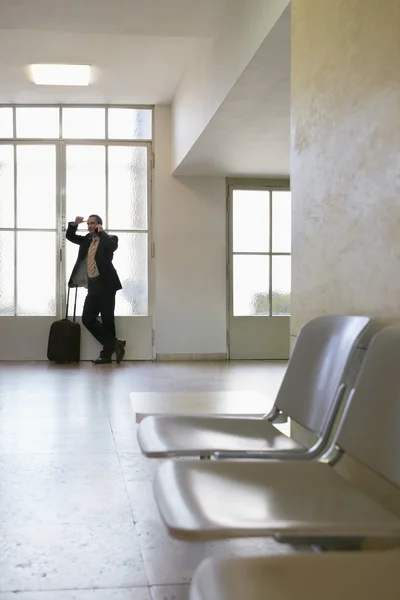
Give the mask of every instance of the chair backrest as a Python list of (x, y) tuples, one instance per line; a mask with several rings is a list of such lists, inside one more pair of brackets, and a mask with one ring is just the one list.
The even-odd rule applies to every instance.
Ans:
[(342, 423), (338, 428), (337, 443), (341, 449), (375, 472), (400, 487), (400, 325), (396, 324), (383, 329), (375, 335), (368, 349), (353, 390), (351, 399), (342, 418)]
[(300, 331), (275, 403), (276, 407), (289, 417), (307, 429), (319, 435), (323, 435), (332, 424), (332, 415), (337, 409), (340, 386), (344, 383), (353, 353), (361, 337), (371, 321), (369, 317), (363, 316), (344, 316), (328, 315), (315, 318), (307, 323)]

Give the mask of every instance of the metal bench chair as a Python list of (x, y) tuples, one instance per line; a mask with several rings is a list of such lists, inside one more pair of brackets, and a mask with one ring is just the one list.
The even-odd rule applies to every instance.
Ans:
[[(349, 541), (362, 543), (366, 538), (386, 538), (397, 544), (400, 537), (400, 518), (357, 489), (328, 464), (318, 461), (176, 461), (169, 460), (160, 466), (155, 481), (155, 497), (162, 517), (172, 535), (184, 539), (210, 539), (234, 537), (274, 536), (302, 540), (330, 539), (338, 542), (337, 548)], [(339, 455), (346, 453), (393, 485), (400, 488), (400, 325), (393, 325), (382, 330), (375, 335), (368, 349), (349, 402), (340, 420), (334, 440)]]
[(268, 600), (339, 600), (376, 600), (380, 598), (387, 600), (398, 600), (400, 596), (400, 552), (387, 552), (333, 553), (259, 557), (242, 557), (215, 559), (209, 559), (203, 562), (197, 570), (191, 584), (189, 600)]
[[(138, 430), (138, 443), (144, 455), (153, 458), (183, 456), (208, 457), (216, 452), (234, 456), (235, 452), (262, 453), (263, 457), (312, 459), (321, 454), (326, 447), (337, 412), (346, 387), (345, 380), (355, 348), (370, 323), (370, 318), (362, 316), (322, 316), (309, 321), (300, 332), (272, 411), (263, 418), (214, 416), (164, 415), (147, 417), (141, 423)], [(312, 448), (308, 449), (277, 430), (273, 424), (283, 413), (315, 434), (318, 440)], [(243, 413), (246, 409), (246, 397), (243, 393)]]

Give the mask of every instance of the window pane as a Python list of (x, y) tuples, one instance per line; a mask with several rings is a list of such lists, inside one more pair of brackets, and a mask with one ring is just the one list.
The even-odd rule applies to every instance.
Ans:
[(117, 293), (116, 300), (116, 310), (115, 314), (119, 316), (144, 315), (148, 315), (148, 279), (147, 275), (148, 269), (148, 254), (147, 250), (148, 238), (147, 233), (121, 233), (115, 232), (119, 239), (119, 245), (118, 249), (115, 253), (113, 262), (122, 283), (123, 289)]
[(141, 140), (146, 139), (150, 140), (152, 137), (152, 113), (151, 109), (136, 109), (114, 108), (110, 108), (108, 115), (108, 137), (112, 139), (136, 139)]
[[(17, 236), (17, 315), (29, 315), (56, 316), (56, 232), (34, 232), (18, 231)], [(34, 254), (37, 268), (32, 268), (32, 258)]]
[(10, 145), (1, 145), (0, 148), (0, 227), (9, 228), (14, 227), (14, 148)]
[(269, 256), (247, 256), (237, 255), (233, 257), (233, 316), (269, 315)]
[(62, 108), (62, 135), (64, 138), (77, 139), (105, 139), (105, 108)]
[(18, 145), (17, 150), (17, 227), (22, 228), (56, 229), (56, 149), (54, 145)]
[(0, 316), (10, 316), (14, 315), (14, 275), (15, 269), (14, 254), (14, 232), (6, 231), (0, 231)]
[(291, 287), (291, 256), (274, 256), (272, 259), (272, 314), (278, 316), (283, 316), (290, 315)]
[(274, 191), (272, 195), (272, 230), (273, 252), (291, 252), (291, 191)]
[(124, 147), (109, 147), (108, 167), (109, 171), (109, 226), (115, 229), (147, 229), (147, 149), (142, 147)]
[(244, 190), (234, 190), (233, 195), (233, 252), (269, 252), (269, 192), (264, 191)]
[(0, 107), (0, 138), (13, 138), (13, 112), (11, 107)]
[(36, 138), (40, 139), (49, 138), (59, 138), (59, 109), (56, 107), (16, 107), (16, 114), (17, 137), (22, 138)]
[[(68, 221), (74, 220), (76, 216), (82, 216), (86, 218), (92, 213), (99, 214), (104, 220), (105, 214), (105, 146), (68, 145), (66, 149), (66, 212)], [(86, 224), (81, 226), (86, 232)]]

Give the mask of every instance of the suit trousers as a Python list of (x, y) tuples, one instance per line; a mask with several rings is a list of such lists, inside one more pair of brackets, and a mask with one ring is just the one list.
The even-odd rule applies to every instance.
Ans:
[[(100, 343), (104, 347), (99, 356), (110, 359), (114, 351), (116, 339), (115, 321), (114, 317), (116, 292), (109, 290), (103, 286), (100, 277), (93, 280), (89, 280), (88, 287), (88, 293), (85, 300), (82, 316), (82, 323), (88, 330)], [(100, 314), (101, 321), (97, 318)]]

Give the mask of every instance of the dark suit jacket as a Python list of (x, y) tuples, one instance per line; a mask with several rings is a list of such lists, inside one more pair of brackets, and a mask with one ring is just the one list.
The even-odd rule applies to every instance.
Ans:
[[(99, 233), (100, 241), (95, 255), (95, 259), (101, 280), (105, 288), (115, 292), (122, 288), (118, 275), (112, 263), (114, 251), (118, 248), (118, 237), (114, 235), (108, 235), (104, 230)], [(66, 239), (80, 246), (77, 260), (68, 283), (69, 287), (76, 287), (79, 285), (76, 281), (76, 275), (85, 263), (91, 241), (91, 233), (84, 236), (76, 234), (77, 226), (74, 222), (69, 222), (66, 234)]]

